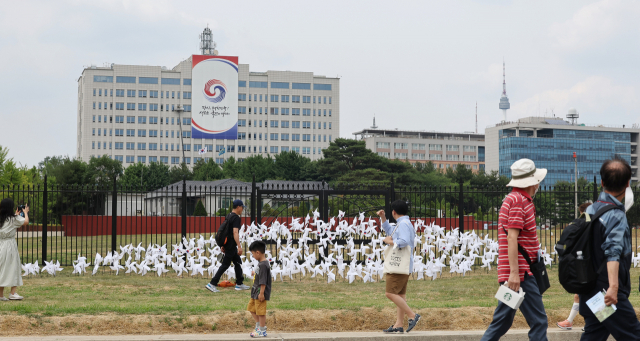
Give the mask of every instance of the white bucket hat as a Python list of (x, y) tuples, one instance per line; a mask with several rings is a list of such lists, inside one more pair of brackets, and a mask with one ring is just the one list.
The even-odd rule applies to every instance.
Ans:
[(547, 173), (547, 169), (537, 169), (533, 161), (529, 159), (520, 159), (512, 164), (511, 168), (512, 180), (506, 186), (511, 187), (524, 188), (535, 185), (540, 184), (545, 177)]

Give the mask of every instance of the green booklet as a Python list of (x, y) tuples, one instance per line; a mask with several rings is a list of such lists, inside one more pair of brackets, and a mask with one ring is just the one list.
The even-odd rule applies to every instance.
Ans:
[(614, 303), (609, 306), (605, 305), (605, 301), (604, 297), (607, 291), (603, 291), (598, 293), (586, 302), (587, 305), (597, 318), (601, 322), (602, 322), (609, 317), (614, 314), (617, 309)]

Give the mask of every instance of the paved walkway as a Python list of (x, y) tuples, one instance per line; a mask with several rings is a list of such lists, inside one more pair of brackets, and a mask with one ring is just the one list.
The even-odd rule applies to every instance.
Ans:
[[(283, 333), (271, 332), (266, 340), (274, 340), (331, 341), (374, 341), (397, 340), (407, 341), (411, 340), (430, 341), (466, 341), (479, 340), (485, 331), (415, 331), (407, 334), (384, 334), (380, 332), (298, 333)], [(151, 335), (147, 336), (135, 335), (95, 336), (45, 336), (23, 337), (0, 337), (0, 341), (107, 341), (208, 341), (231, 340), (248, 340), (252, 338), (247, 334), (182, 334), (180, 335)], [(548, 329), (548, 335), (549, 341), (579, 341), (581, 333), (580, 329), (569, 331), (564, 331), (556, 329)], [(529, 341), (527, 334), (528, 330), (512, 330), (500, 340), (503, 341)], [(614, 340), (610, 336), (609, 340)]]

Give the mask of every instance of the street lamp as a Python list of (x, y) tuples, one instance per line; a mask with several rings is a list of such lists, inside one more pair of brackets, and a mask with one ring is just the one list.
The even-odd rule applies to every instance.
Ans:
[(183, 139), (182, 122), (182, 118), (181, 114), (184, 110), (182, 106), (183, 105), (178, 104), (173, 111), (178, 113), (178, 119), (179, 117), (178, 124), (180, 127), (180, 133), (181, 147), (183, 158), (182, 160), (184, 164), (185, 163), (185, 159), (184, 148)]
[(578, 216), (578, 188), (577, 169), (577, 157), (576, 152), (573, 152), (573, 155), (575, 167), (574, 169), (575, 171), (575, 181), (574, 185), (575, 193), (575, 217), (577, 220)]

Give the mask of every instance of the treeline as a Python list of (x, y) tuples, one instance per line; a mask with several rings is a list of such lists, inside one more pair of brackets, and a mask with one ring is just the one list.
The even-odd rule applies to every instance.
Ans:
[(327, 149), (323, 150), (323, 158), (315, 162), (295, 152), (283, 152), (273, 156), (252, 155), (239, 162), (232, 157), (220, 166), (212, 158), (207, 161), (200, 160), (190, 169), (184, 164), (170, 166), (160, 163), (143, 164), (136, 163), (124, 168), (121, 162), (111, 159), (107, 156), (93, 158), (88, 162), (67, 156), (48, 156), (35, 167), (18, 166), (13, 160), (7, 158), (8, 148), (0, 146), (0, 184), (31, 185), (42, 183), (46, 174), (50, 185), (98, 186), (111, 187), (115, 178), (119, 186), (124, 186), (149, 190), (157, 189), (183, 180), (193, 180), (210, 181), (228, 178), (251, 182), (254, 175), (257, 182), (262, 182), (266, 180), (323, 181), (334, 184), (339, 183), (363, 183), (388, 184), (393, 180), (398, 185), (449, 186), (462, 182), (468, 185), (484, 187), (489, 186), (504, 186), (509, 180), (505, 177), (499, 177), (496, 172), (488, 174), (481, 171), (476, 174), (461, 164), (454, 168), (449, 168), (443, 173), (430, 162), (413, 166), (405, 160), (390, 160), (377, 155), (365, 147), (365, 142), (347, 139), (336, 139)]

